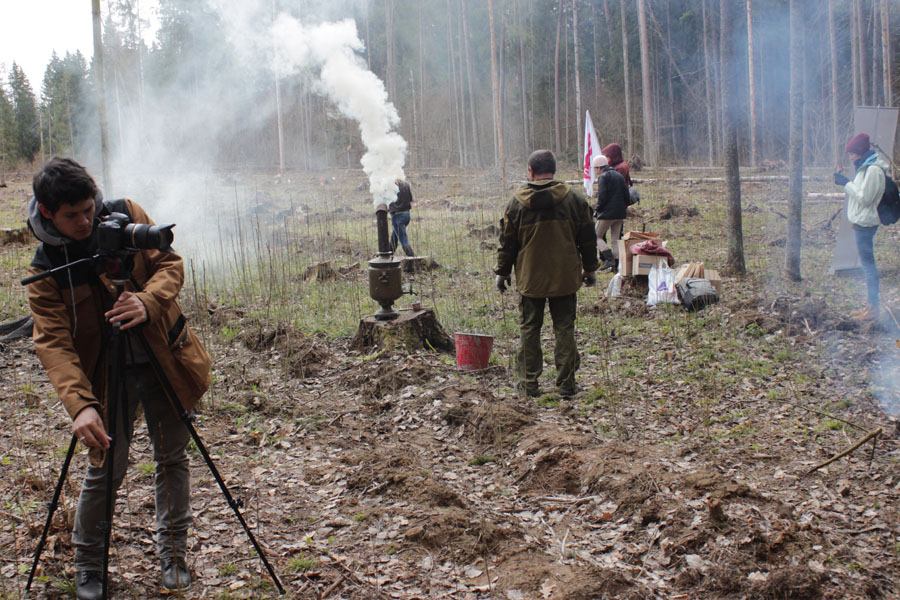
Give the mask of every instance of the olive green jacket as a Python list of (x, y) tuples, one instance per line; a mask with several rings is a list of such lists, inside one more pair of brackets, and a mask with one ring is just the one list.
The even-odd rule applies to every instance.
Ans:
[(594, 271), (598, 268), (597, 242), (590, 209), (583, 188), (554, 179), (544, 179), (526, 183), (517, 189), (507, 207), (502, 221), (496, 275), (509, 275), (514, 267), (517, 289), (523, 296), (541, 298), (565, 296), (577, 292), (582, 283), (582, 271)]

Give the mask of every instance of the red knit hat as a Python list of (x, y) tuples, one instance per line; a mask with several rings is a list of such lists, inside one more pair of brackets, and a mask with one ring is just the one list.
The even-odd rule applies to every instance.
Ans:
[(866, 154), (870, 148), (870, 139), (868, 134), (864, 133), (859, 133), (848, 142), (845, 149), (846, 152), (861, 155)]

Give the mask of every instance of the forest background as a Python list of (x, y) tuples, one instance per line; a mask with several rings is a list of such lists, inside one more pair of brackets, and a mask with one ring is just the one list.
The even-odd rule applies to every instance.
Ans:
[[(741, 166), (774, 165), (789, 158), (790, 31), (787, 0), (491, 0), (351, 0), (332, 2), (273, 0), (270, 17), (286, 11), (311, 23), (352, 17), (364, 46), (358, 55), (383, 82), (401, 118), (398, 132), (409, 142), (408, 168), (496, 168), (508, 162), (521, 163), (534, 148), (549, 147), (572, 166), (580, 160), (584, 111), (589, 109), (602, 143), (620, 142), (629, 158), (637, 155), (648, 165), (721, 165), (724, 152), (724, 81), (731, 76), (737, 105), (734, 109)], [(356, 168), (365, 149), (356, 123), (336, 112), (331, 101), (316, 94), (314, 79), (304, 72), (275, 73), (272, 66), (242, 57), (231, 29), (222, 23), (236, 10), (187, 0), (159, 0), (159, 27), (150, 41), (139, 0), (111, 0), (103, 5), (103, 63), (111, 154), (130, 166), (289, 169)], [(896, 80), (896, 7), (888, 0), (797, 2), (802, 14), (802, 64), (803, 164), (829, 166), (841, 159), (843, 141), (851, 134), (853, 105), (892, 105)], [(9, 169), (57, 154), (74, 156), (88, 165), (99, 164), (97, 67), (78, 51), (52, 58), (37, 89), (15, 62), (0, 78), (0, 166)], [(271, 23), (256, 18), (250, 25), (264, 34)]]

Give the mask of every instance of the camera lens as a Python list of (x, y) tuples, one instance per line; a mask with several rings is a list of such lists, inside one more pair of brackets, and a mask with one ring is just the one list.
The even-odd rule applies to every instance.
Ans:
[(125, 229), (125, 236), (130, 242), (129, 246), (133, 248), (144, 249), (149, 249), (168, 250), (174, 238), (174, 234), (171, 230), (174, 224), (160, 226), (145, 224), (128, 224)]

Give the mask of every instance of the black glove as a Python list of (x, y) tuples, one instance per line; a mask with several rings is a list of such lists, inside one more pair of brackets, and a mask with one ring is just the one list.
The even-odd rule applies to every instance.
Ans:
[(596, 271), (583, 271), (582, 277), (584, 284), (588, 287), (595, 285), (597, 280)]
[(511, 284), (511, 275), (496, 275), (496, 285), (498, 290), (502, 293), (506, 291), (507, 286)]
[(850, 179), (844, 176), (841, 172), (836, 172), (833, 174), (834, 180), (835, 185), (843, 186), (850, 182)]

